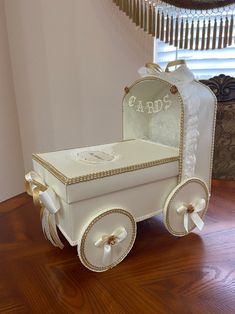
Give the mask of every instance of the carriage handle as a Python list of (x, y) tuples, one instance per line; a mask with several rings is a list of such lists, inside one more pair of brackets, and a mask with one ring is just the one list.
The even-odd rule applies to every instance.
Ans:
[[(173, 66), (183, 65), (183, 64), (185, 65), (186, 64), (185, 60), (176, 60), (169, 62), (166, 67), (165, 72), (172, 72), (168, 69), (171, 68)], [(150, 62), (148, 63), (146, 63), (145, 66), (147, 68), (152, 69), (158, 72), (164, 72), (161, 67), (159, 64)]]

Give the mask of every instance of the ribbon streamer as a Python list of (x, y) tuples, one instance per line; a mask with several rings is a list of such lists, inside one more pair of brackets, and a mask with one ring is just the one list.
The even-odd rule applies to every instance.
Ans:
[(123, 227), (119, 227), (121, 228), (117, 228), (114, 232), (109, 235), (104, 235), (94, 243), (96, 247), (104, 248), (103, 249), (103, 256), (102, 261), (103, 265), (108, 265), (112, 264), (112, 252), (113, 248), (122, 242), (127, 236), (127, 232), (125, 228)]
[(32, 171), (25, 175), (26, 184), (25, 182), (26, 190), (27, 194), (33, 197), (33, 201), (35, 206), (40, 209), (40, 213), (42, 225), (42, 228), (45, 238), (49, 240), (53, 245), (62, 249), (64, 246), (59, 237), (56, 228), (55, 213), (60, 209), (60, 205), (59, 200), (56, 194), (53, 189), (47, 186), (42, 179), (36, 172)]
[(177, 211), (178, 214), (183, 214), (184, 216), (184, 227), (187, 233), (188, 231), (189, 220), (191, 219), (196, 226), (197, 226), (199, 230), (202, 230), (204, 223), (198, 213), (205, 209), (206, 203), (205, 199), (200, 199), (195, 202), (191, 204), (187, 205), (183, 205), (178, 208)]

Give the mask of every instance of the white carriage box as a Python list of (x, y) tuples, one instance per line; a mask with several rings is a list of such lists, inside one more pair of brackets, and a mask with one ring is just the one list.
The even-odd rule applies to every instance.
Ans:
[(104, 271), (115, 266), (126, 256), (134, 244), (137, 222), (162, 213), (166, 227), (170, 233), (176, 236), (184, 236), (197, 226), (200, 230), (203, 226), (203, 217), (207, 209), (210, 193), (212, 161), (216, 106), (216, 100), (212, 92), (205, 86), (196, 81), (186, 65), (182, 63), (174, 72), (169, 72), (170, 63), (162, 73), (157, 65), (149, 64), (139, 70), (142, 78), (125, 88), (125, 94), (123, 100), (123, 140), (119, 142), (91, 147), (86, 147), (32, 155), (34, 171), (26, 175), (28, 193), (34, 197), (34, 201), (42, 210), (42, 224), (45, 235), (56, 246), (63, 248), (56, 231), (56, 224), (71, 245), (77, 245), (79, 257), (86, 267), (94, 271)]

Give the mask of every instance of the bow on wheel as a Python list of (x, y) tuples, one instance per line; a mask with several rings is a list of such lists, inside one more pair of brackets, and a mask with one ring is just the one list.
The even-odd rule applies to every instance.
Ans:
[(180, 214), (184, 215), (184, 227), (187, 232), (188, 232), (188, 230), (189, 220), (191, 219), (196, 226), (197, 226), (199, 230), (202, 230), (204, 223), (198, 213), (205, 209), (206, 205), (206, 203), (205, 199), (199, 199), (197, 201), (187, 205), (183, 205), (177, 209), (177, 213)]
[(25, 182), (26, 190), (27, 194), (33, 197), (33, 201), (35, 206), (40, 209), (40, 213), (42, 225), (43, 232), (45, 236), (53, 245), (62, 249), (64, 246), (59, 237), (56, 228), (55, 213), (60, 209), (60, 205), (59, 200), (56, 194), (53, 189), (47, 186), (42, 179), (36, 172), (32, 171), (25, 175), (26, 184)]
[(102, 263), (105, 265), (110, 265), (112, 262), (112, 252), (113, 248), (123, 241), (127, 236), (127, 232), (125, 228), (123, 227), (121, 227), (117, 229), (112, 233), (108, 235), (104, 235), (94, 243), (96, 247), (104, 248), (103, 249), (103, 254)]

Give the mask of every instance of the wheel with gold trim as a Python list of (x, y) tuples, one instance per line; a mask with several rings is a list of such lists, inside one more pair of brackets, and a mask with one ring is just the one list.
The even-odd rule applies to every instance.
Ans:
[(201, 230), (204, 224), (203, 219), (206, 213), (208, 207), (209, 197), (210, 196), (208, 188), (205, 182), (198, 178), (190, 178), (182, 182), (174, 188), (168, 197), (165, 203), (163, 211), (164, 222), (167, 229), (170, 233), (176, 236), (182, 236), (186, 235), (192, 231), (196, 226)]
[(89, 221), (81, 235), (78, 243), (78, 254), (82, 263), (90, 270), (98, 272), (102, 272), (114, 267), (124, 259), (131, 249), (134, 243), (136, 235), (136, 223), (131, 213), (126, 210), (119, 208), (114, 208), (112, 209), (104, 210), (98, 213), (94, 218)]

